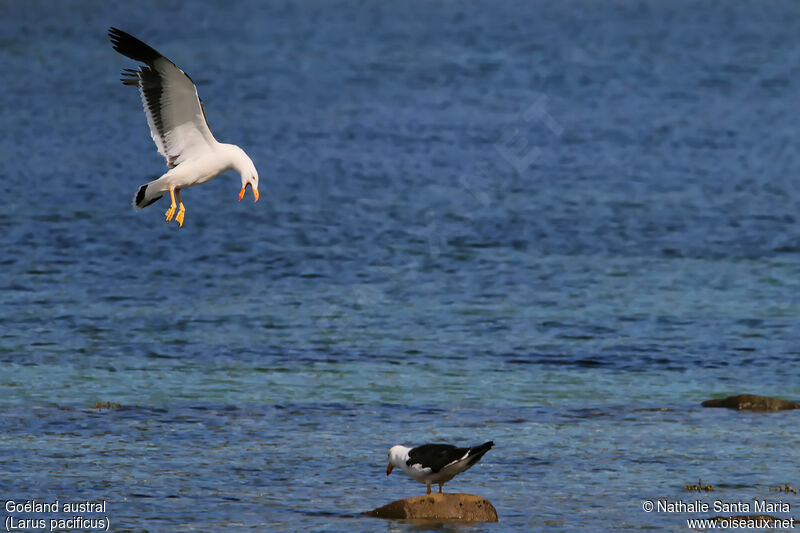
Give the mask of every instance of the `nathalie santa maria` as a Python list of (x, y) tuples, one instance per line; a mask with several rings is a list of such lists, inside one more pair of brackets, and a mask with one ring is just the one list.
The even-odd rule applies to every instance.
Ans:
[(747, 513), (751, 512), (772, 513), (791, 513), (790, 504), (781, 500), (776, 501), (760, 500), (753, 500), (752, 502), (740, 501), (728, 502), (721, 500), (715, 500), (710, 503), (700, 500), (696, 500), (689, 502), (685, 502), (681, 500), (669, 501), (671, 500), (656, 500), (656, 511), (670, 513), (703, 513), (711, 511), (722, 513)]

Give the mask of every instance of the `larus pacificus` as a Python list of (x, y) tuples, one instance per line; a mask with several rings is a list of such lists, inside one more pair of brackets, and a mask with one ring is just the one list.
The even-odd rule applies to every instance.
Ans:
[(122, 30), (111, 27), (108, 33), (114, 49), (121, 54), (144, 64), (137, 69), (123, 69), (122, 84), (139, 88), (151, 134), (159, 153), (165, 157), (168, 171), (159, 178), (139, 187), (133, 201), (135, 209), (147, 207), (169, 191), (172, 206), (164, 213), (168, 223), (174, 218), (182, 228), (185, 210), (180, 194), (182, 189), (204, 183), (229, 170), (234, 170), (240, 174), (242, 187), (238, 197), (241, 202), (248, 185), (252, 187), (255, 201), (259, 199), (257, 171), (252, 161), (239, 146), (217, 142), (209, 127), (202, 103), (192, 79), (172, 62), (153, 48)]
[(439, 484), (439, 493), (442, 493), (442, 486), (457, 475), (469, 469), (481, 459), (493, 446), (493, 442), (489, 441), (478, 446), (470, 447), (458, 447), (447, 444), (425, 444), (414, 448), (410, 448), (400, 445), (393, 446), (388, 453), (389, 463), (387, 467), (387, 476), (392, 473), (393, 468), (400, 468), (414, 480), (427, 485), (427, 494), (431, 494), (431, 483)]

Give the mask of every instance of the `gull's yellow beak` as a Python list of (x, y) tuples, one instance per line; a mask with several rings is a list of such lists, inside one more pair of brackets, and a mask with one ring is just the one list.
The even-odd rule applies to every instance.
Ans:
[(390, 463), (387, 467), (387, 476), (390, 475), (393, 469), (393, 467)]
[[(248, 186), (251, 186), (249, 182), (242, 187), (238, 196), (238, 200), (241, 201), (243, 198), (245, 194), (246, 190)], [(255, 198), (254, 202), (257, 202), (259, 199), (259, 193), (257, 189), (253, 188), (254, 199)]]

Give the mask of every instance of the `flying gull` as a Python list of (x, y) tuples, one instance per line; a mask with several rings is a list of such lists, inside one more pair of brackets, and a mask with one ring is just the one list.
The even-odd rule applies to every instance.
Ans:
[(165, 157), (168, 171), (159, 178), (140, 186), (132, 203), (137, 210), (149, 206), (169, 191), (172, 206), (164, 213), (168, 223), (174, 218), (182, 228), (185, 210), (180, 193), (182, 189), (204, 183), (229, 170), (234, 170), (240, 174), (242, 187), (238, 197), (241, 202), (248, 185), (252, 187), (255, 202), (259, 199), (257, 171), (252, 161), (239, 146), (217, 142), (210, 130), (202, 103), (192, 79), (171, 61), (146, 44), (122, 30), (111, 27), (108, 33), (114, 49), (121, 54), (145, 64), (136, 69), (123, 69), (122, 84), (139, 88), (151, 134), (159, 153)]
[(442, 493), (442, 486), (454, 477), (470, 468), (480, 460), (493, 446), (493, 441), (488, 442), (474, 447), (457, 447), (446, 444), (427, 444), (414, 448), (410, 448), (400, 445), (393, 446), (388, 453), (389, 463), (387, 470), (387, 476), (392, 473), (393, 468), (400, 468), (409, 476), (419, 482), (427, 485), (427, 494), (431, 494), (431, 483), (439, 484), (439, 493)]

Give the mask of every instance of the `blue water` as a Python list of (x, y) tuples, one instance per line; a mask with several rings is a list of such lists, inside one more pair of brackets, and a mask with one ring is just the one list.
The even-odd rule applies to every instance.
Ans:
[[(499, 524), (441, 527), (446, 531), (682, 530), (692, 514), (644, 513), (643, 499), (748, 501), (781, 499), (800, 509), (800, 497), (769, 490), (786, 482), (798, 485), (797, 412), (762, 414), (702, 409), (702, 400), (745, 392), (800, 399), (800, 193), (799, 180), (800, 4), (791, 1), (487, 2), (371, 2), (310, 0), (302, 2), (0, 2), (0, 295), (0, 500), (106, 501), (112, 531), (416, 531), (417, 526), (363, 517), (360, 513), (425, 489), (401, 474), (385, 477), (386, 453), (392, 444), (496, 442), (478, 466), (444, 486), (446, 491), (485, 495), (499, 511)], [(252, 156), (261, 176), (261, 202), (238, 201), (239, 176), (225, 176), (185, 193), (186, 224), (164, 224), (164, 200), (137, 214), (129, 205), (138, 185), (163, 173), (135, 92), (119, 84), (118, 72), (133, 63), (112, 51), (104, 33), (111, 24), (132, 32), (168, 56), (195, 79), (217, 139), (239, 144)], [(712, 494), (684, 491), (699, 478), (717, 488)]]

